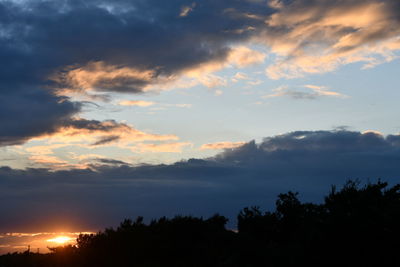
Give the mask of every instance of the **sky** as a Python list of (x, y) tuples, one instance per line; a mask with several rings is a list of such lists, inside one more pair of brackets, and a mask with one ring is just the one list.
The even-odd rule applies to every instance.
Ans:
[(195, 1), (179, 0), (56, 0), (0, 0), (0, 214), (0, 252), (17, 250), (29, 244), (29, 238), (40, 236), (45, 241), (55, 233), (95, 232), (105, 227), (115, 226), (126, 217), (144, 216), (149, 219), (180, 214), (208, 217), (217, 212), (230, 218), (229, 227), (235, 228), (235, 217), (242, 207), (255, 205), (271, 210), (278, 193), (297, 190), (304, 201), (321, 201), (332, 184), (341, 185), (348, 179), (358, 179), (363, 183), (380, 179), (394, 183), (399, 182), (400, 160), (399, 84), (400, 66), (400, 2), (396, 0), (202, 0)]

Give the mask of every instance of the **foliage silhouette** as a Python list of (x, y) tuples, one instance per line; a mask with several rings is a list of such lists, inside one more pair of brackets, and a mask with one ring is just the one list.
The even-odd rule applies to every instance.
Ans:
[(375, 266), (400, 266), (400, 260), (397, 255), (400, 248), (400, 184), (389, 188), (387, 183), (381, 181), (363, 186), (354, 181), (349, 181), (339, 191), (334, 186), (321, 204), (303, 203), (298, 199), (297, 193), (289, 192), (278, 196), (275, 212), (262, 212), (259, 207), (244, 208), (238, 215), (238, 231), (230, 231), (225, 228), (226, 218), (217, 214), (207, 219), (185, 216), (177, 216), (171, 219), (164, 217), (146, 224), (141, 216), (134, 220), (125, 220), (116, 229), (110, 228), (96, 234), (80, 235), (75, 246), (53, 248), (49, 254), (39, 254), (30, 252), (7, 254), (0, 257), (0, 266), (29, 266), (58, 267), (75, 266), (79, 267), (126, 266), (152, 267), (157, 266), (169, 267), (212, 266)]

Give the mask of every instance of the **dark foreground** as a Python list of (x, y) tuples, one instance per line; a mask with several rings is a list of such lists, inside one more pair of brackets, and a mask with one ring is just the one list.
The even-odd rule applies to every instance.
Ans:
[(82, 266), (99, 267), (105, 266), (110, 267), (136, 266), (145, 267), (236, 266), (244, 267), (249, 266), (400, 266), (400, 184), (389, 188), (387, 184), (379, 182), (362, 187), (353, 182), (348, 182), (339, 192), (333, 188), (322, 204), (302, 203), (298, 200), (297, 195), (291, 192), (279, 195), (274, 212), (262, 212), (256, 207), (243, 209), (238, 216), (238, 233), (225, 229), (227, 218), (217, 215), (207, 219), (180, 216), (172, 219), (162, 218), (145, 225), (140, 217), (134, 221), (126, 220), (116, 229), (107, 229), (95, 235), (81, 235), (77, 241), (77, 246), (71, 246), (54, 248), (50, 254), (20, 253), (8, 254), (0, 257), (0, 266), (18, 266), (24, 267), (43, 266), (78, 267)]

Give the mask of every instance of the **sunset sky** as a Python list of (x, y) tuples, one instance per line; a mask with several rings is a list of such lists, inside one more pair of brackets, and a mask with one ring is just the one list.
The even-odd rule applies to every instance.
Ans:
[(20, 250), (22, 232), (24, 248), (36, 233), (48, 241), (49, 234), (94, 231), (118, 224), (122, 219), (141, 215), (148, 219), (179, 214), (208, 216), (218, 212), (229, 217), (231, 227), (235, 226), (235, 215), (245, 206), (258, 205), (271, 208), (278, 193), (295, 190), (306, 200), (319, 201), (332, 184), (342, 185), (348, 178), (373, 181), (379, 178), (394, 183), (400, 181), (400, 78), (400, 0), (205, 0), (0, 0), (0, 161), (0, 252)]

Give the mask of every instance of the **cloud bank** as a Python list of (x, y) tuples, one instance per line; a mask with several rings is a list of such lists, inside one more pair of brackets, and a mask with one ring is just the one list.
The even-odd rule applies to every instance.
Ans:
[(332, 184), (341, 185), (348, 179), (359, 179), (364, 182), (380, 178), (396, 184), (399, 180), (400, 142), (400, 135), (390, 135), (385, 137), (378, 133), (370, 131), (362, 133), (343, 130), (336, 131), (299, 131), (266, 138), (261, 143), (249, 142), (239, 147), (226, 150), (215, 157), (206, 159), (191, 159), (168, 165), (147, 165), (133, 166), (118, 160), (108, 159), (96, 159), (91, 162), (87, 169), (55, 171), (48, 169), (33, 169), (19, 170), (6, 167), (0, 168), (0, 211), (2, 215), (0, 219), (0, 232), (27, 231), (51, 231), (55, 228), (63, 226), (77, 230), (81, 229), (92, 230), (116, 224), (125, 217), (134, 217), (140, 215), (152, 218), (164, 215), (187, 214), (207, 216), (219, 211), (231, 218), (231, 226), (234, 227), (234, 217), (240, 208), (251, 205), (260, 205), (267, 208), (272, 207), (277, 194), (290, 190), (299, 191), (303, 199), (317, 201), (327, 192)]

